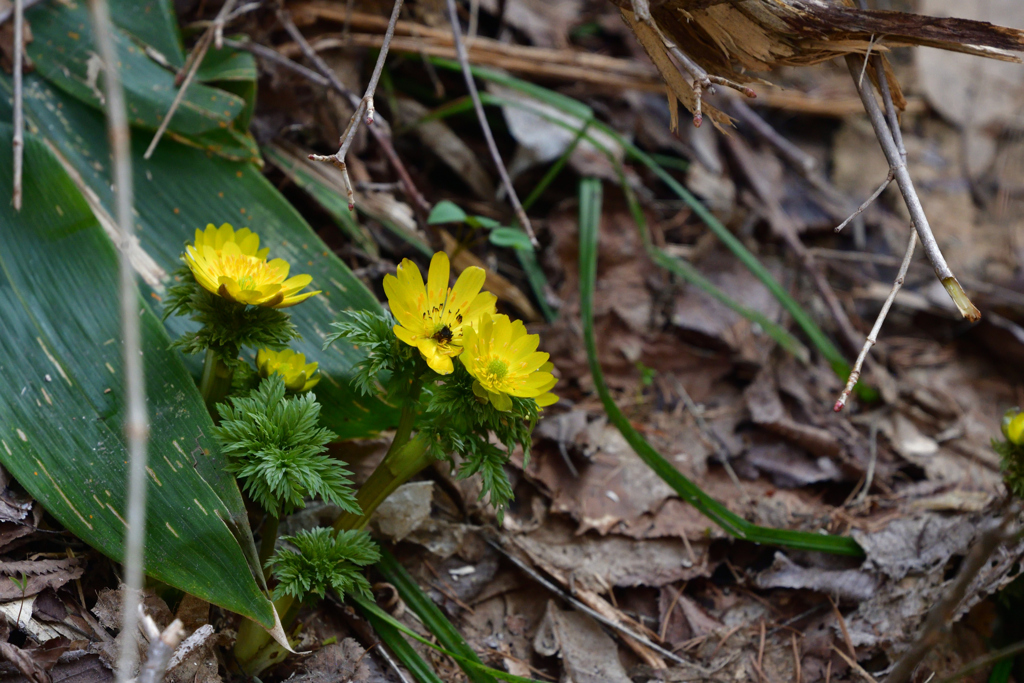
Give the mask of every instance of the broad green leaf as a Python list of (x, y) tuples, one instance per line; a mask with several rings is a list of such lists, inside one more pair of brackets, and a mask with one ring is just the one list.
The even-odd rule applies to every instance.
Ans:
[(493, 245), (501, 247), (510, 247), (518, 250), (533, 251), (534, 248), (528, 236), (523, 230), (516, 228), (501, 227), (492, 230), (489, 236), (489, 240)]
[[(118, 562), (122, 559), (126, 508), (127, 454), (123, 439), (124, 401), (116, 255), (114, 247), (82, 195), (42, 140), (31, 134), (26, 136), (24, 206), (20, 213), (0, 201), (0, 301), (0, 386), (0, 461), (35, 498), (72, 533)], [(168, 350), (169, 337), (152, 309), (140, 297), (139, 308), (151, 430), (149, 462), (149, 493), (145, 563), (149, 575), (215, 604), (273, 626), (273, 606), (261, 591), (245, 557), (254, 551), (244, 520), (245, 510), (236, 484), (224, 471), (224, 462), (210, 438), (213, 426), (192, 379), (177, 355)], [(12, 128), (0, 124), (0, 155), (10, 156)], [(9, 192), (12, 182), (11, 165), (0, 163), (0, 186)]]
[(474, 228), (492, 229), (500, 227), (500, 222), (491, 218), (483, 216), (467, 216), (464, 221)]
[(111, 17), (114, 24), (125, 31), (141, 43), (150, 46), (158, 52), (175, 68), (180, 68), (184, 63), (185, 56), (181, 44), (181, 35), (172, 0), (110, 0)]
[(258, 74), (255, 56), (248, 52), (232, 49), (225, 47), (218, 50), (215, 46), (211, 46), (206, 55), (196, 74), (196, 79), (202, 82), (235, 81), (251, 82), (257, 80)]
[(454, 203), (448, 200), (442, 200), (433, 207), (428, 217), (427, 222), (432, 225), (450, 223), (461, 223), (466, 221), (467, 215), (464, 211)]
[[(195, 229), (225, 222), (255, 230), (273, 257), (282, 257), (292, 265), (292, 273), (311, 273), (314, 287), (324, 292), (288, 310), (303, 337), (291, 347), (319, 363), (324, 377), (314, 390), (323, 406), (323, 423), (344, 439), (370, 436), (397, 425), (398, 411), (372, 398), (359, 395), (348, 382), (353, 364), (362, 357), (361, 352), (349, 345), (336, 343), (324, 352), (321, 345), (338, 313), (348, 309), (379, 309), (380, 303), (359, 279), (337, 258), (282, 195), (251, 164), (232, 162), (171, 141), (163, 141), (149, 161), (141, 158), (149, 137), (133, 130), (133, 159), (138, 236), (142, 247), (164, 273), (158, 273), (149, 296), (159, 297), (167, 275), (178, 269), (185, 242), (194, 239)], [(113, 215), (105, 124), (101, 113), (60, 92), (35, 75), (25, 78), (25, 117), (58, 152), (109, 213)], [(192, 323), (175, 317), (167, 322), (172, 336), (178, 335)], [(0, 116), (10, 117), (6, 98), (0, 98)], [(0, 87), (10, 93), (10, 79), (0, 76)], [(189, 367), (198, 375), (199, 359), (189, 359)]]
[[(31, 23), (34, 39), (28, 46), (28, 53), (40, 74), (71, 95), (97, 109), (101, 108), (103, 68), (95, 55), (87, 2), (70, 4), (40, 3), (25, 14)], [(166, 115), (177, 92), (173, 73), (153, 61), (127, 33), (116, 27), (112, 32), (121, 61), (121, 70), (129, 119), (132, 125), (155, 130)], [(190, 137), (196, 137), (228, 128), (244, 107), (244, 102), (241, 97), (198, 83), (192, 83), (169, 126), (169, 133)]]

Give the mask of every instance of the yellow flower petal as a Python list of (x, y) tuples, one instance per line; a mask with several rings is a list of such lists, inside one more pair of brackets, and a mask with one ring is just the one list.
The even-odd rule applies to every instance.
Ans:
[(450, 264), (447, 255), (443, 252), (438, 252), (433, 255), (428, 273), (428, 279), (426, 287), (427, 299), (427, 306), (431, 309), (444, 310), (447, 297), (450, 274)]

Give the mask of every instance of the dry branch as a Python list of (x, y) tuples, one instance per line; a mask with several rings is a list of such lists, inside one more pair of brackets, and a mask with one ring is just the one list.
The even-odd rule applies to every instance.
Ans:
[(120, 310), (122, 329), (126, 413), (124, 426), (130, 463), (126, 514), (128, 521), (125, 534), (124, 567), (125, 585), (122, 630), (128, 634), (120, 650), (117, 665), (117, 680), (122, 683), (129, 679), (136, 663), (137, 611), (144, 573), (143, 556), (146, 522), (147, 450), (149, 427), (141, 346), (139, 302), (130, 256), (134, 242), (133, 187), (130, 134), (117, 54), (113, 38), (109, 10), (106, 0), (91, 0), (92, 21), (97, 51), (105, 66), (105, 98), (107, 125), (113, 163), (113, 181), (117, 222), (119, 230)]
[(531, 224), (516, 193), (489, 126), (470, 67), (467, 51), (461, 35), (461, 30), (455, 0), (447, 0), (447, 5), (454, 43), (458, 60), (461, 66), (464, 79), (493, 161), (496, 166), (503, 185), (508, 195), (520, 224), (535, 247), (539, 246)]

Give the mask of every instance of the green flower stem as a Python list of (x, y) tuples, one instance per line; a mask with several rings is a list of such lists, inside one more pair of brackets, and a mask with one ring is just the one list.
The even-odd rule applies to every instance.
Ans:
[(204, 366), (199, 388), (207, 408), (216, 421), (217, 415), (215, 407), (217, 403), (224, 401), (231, 387), (232, 379), (232, 374), (227, 365), (213, 349), (207, 349), (204, 361)]
[(267, 561), (274, 553), (276, 541), (278, 536), (279, 518), (271, 515), (267, 514), (264, 520), (260, 547), (258, 556), (260, 564), (263, 569), (265, 579), (269, 579), (271, 575), (271, 570), (265, 567)]
[[(287, 653), (263, 628), (250, 619), (243, 619), (239, 627), (233, 654), (240, 669), (248, 676), (257, 676), (270, 666), (282, 660)], [(286, 633), (297, 616), (302, 603), (288, 595), (274, 602), (274, 606), (281, 620)]]
[(378, 506), (400, 486), (422, 471), (434, 460), (428, 451), (429, 439), (425, 434), (419, 434), (389, 453), (359, 490), (357, 494), (357, 498), (362, 514), (343, 513), (335, 522), (333, 528), (337, 531), (363, 529)]

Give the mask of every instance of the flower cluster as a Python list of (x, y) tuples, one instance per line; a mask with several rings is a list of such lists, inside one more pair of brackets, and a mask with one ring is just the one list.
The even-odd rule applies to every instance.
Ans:
[(417, 349), (430, 368), (442, 376), (454, 372), (453, 358), (458, 358), (474, 380), (473, 392), (502, 412), (512, 409), (510, 396), (535, 399), (540, 407), (553, 404), (558, 398), (549, 391), (557, 383), (546, 353), (538, 352), (539, 336), (528, 334), (523, 322), (495, 313), (496, 296), (482, 290), (486, 271), (477, 267), (465, 268), (453, 287), (449, 287), (450, 265), (446, 254), (440, 251), (432, 257), (426, 284), (416, 264), (406, 258), (398, 267), (396, 275), (386, 275), (383, 284), (393, 314), (397, 322), (393, 330), (399, 340)]

